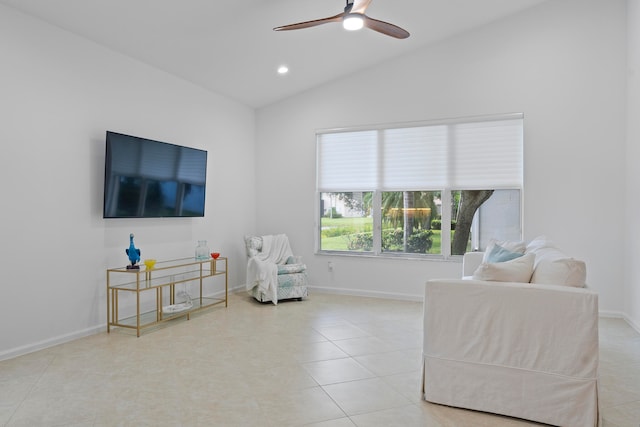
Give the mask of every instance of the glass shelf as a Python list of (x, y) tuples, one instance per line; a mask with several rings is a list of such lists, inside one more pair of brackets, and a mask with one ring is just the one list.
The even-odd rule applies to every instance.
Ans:
[[(159, 317), (157, 310), (153, 310), (140, 313), (140, 328), (142, 329), (157, 325), (158, 323), (175, 319), (186, 316), (192, 313), (226, 302), (224, 298), (206, 297), (202, 298), (202, 304), (199, 297), (192, 300), (193, 307), (187, 310), (173, 313), (162, 313)], [(112, 326), (116, 326), (137, 329), (137, 315), (121, 318), (117, 323), (113, 323)]]
[(170, 260), (158, 261), (151, 270), (147, 270), (143, 265), (139, 265), (140, 269), (128, 269), (127, 266), (108, 269), (108, 271), (114, 271), (126, 273), (143, 273), (146, 271), (154, 271), (171, 269), (179, 267), (194, 266), (194, 265), (213, 264), (227, 259), (224, 257), (220, 257), (216, 260), (212, 259), (206, 260), (196, 260), (193, 258), (183, 258)]
[[(142, 266), (138, 269), (129, 269), (122, 267), (107, 269), (107, 332), (113, 327), (135, 328), (139, 337), (142, 329), (158, 324), (162, 322), (184, 316), (188, 319), (190, 314), (222, 303), (228, 307), (228, 260), (225, 256), (216, 259), (204, 260), (196, 260), (192, 258), (184, 258), (157, 262), (153, 268), (148, 270)], [(193, 306), (187, 309), (170, 313), (163, 313), (161, 305), (165, 306), (175, 304), (176, 290), (176, 285), (183, 284), (189, 287), (192, 282), (198, 289), (195, 296), (191, 296)], [(120, 291), (136, 295), (135, 312), (133, 316), (120, 317)], [(224, 277), (224, 298), (219, 298), (208, 296), (204, 296), (205, 288), (216, 277)], [(154, 300), (156, 309), (142, 312), (141, 305), (149, 306), (149, 299)], [(145, 305), (140, 303), (144, 294)]]

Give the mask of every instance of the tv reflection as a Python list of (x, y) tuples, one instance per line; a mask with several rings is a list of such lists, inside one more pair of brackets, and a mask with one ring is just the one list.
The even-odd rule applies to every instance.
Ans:
[(203, 212), (205, 189), (203, 185), (197, 185), (189, 183), (182, 183), (175, 181), (163, 181), (123, 176), (119, 177), (116, 212), (117, 216), (132, 217), (148, 216), (155, 217), (186, 216), (203, 216)]

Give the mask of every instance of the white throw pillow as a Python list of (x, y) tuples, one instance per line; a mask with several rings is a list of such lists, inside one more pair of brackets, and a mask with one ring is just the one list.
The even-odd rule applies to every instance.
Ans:
[(262, 243), (263, 245), (262, 237), (256, 236), (244, 236), (245, 244), (248, 257), (252, 257), (256, 256), (258, 252), (262, 249)]
[(496, 281), (503, 282), (515, 282), (528, 283), (532, 277), (535, 254), (526, 254), (523, 256), (509, 261), (498, 263), (482, 263), (475, 271), (473, 275), (474, 280)]
[(584, 287), (586, 282), (586, 264), (582, 261), (571, 258), (563, 258), (561, 259), (543, 260), (537, 263), (531, 279), (531, 283), (542, 284), (563, 285), (577, 287)]
[(493, 250), (496, 245), (498, 245), (507, 250), (513, 252), (524, 254), (526, 249), (526, 243), (522, 241), (517, 242), (513, 241), (500, 241), (493, 239), (491, 239), (484, 252), (483, 263), (489, 263), (489, 257)]
[(493, 246), (493, 247), (489, 253), (483, 257), (485, 262), (490, 263), (505, 262), (523, 256), (523, 253), (510, 251), (497, 244)]

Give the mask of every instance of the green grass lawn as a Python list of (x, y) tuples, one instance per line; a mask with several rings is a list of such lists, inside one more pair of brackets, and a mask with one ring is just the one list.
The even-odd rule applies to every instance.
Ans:
[(367, 226), (372, 227), (373, 221), (372, 217), (336, 218), (327, 218), (323, 217), (321, 220), (321, 224), (323, 228), (339, 228), (349, 226), (356, 226), (363, 229)]
[[(348, 251), (348, 235), (351, 233), (359, 233), (372, 230), (373, 225), (372, 218), (322, 218), (321, 223), (322, 229), (326, 231), (327, 236), (323, 235), (321, 239), (321, 250)], [(429, 253), (434, 254), (441, 254), (441, 230), (433, 230), (433, 234), (432, 239), (433, 243)], [(330, 229), (348, 229), (348, 234), (333, 236)]]
[[(352, 233), (359, 233), (372, 230), (373, 222), (372, 218), (368, 217), (359, 217), (355, 218), (321, 218), (321, 226), (323, 231), (321, 239), (321, 250), (327, 250), (346, 251), (348, 243), (348, 235)], [(342, 235), (334, 235), (334, 233), (339, 233)]]

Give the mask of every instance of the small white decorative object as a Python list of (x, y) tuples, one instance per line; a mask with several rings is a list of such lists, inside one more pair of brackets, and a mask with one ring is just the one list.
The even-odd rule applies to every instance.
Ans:
[(186, 303), (173, 304), (173, 305), (164, 306), (162, 310), (164, 315), (165, 314), (173, 314), (181, 312), (189, 309), (193, 307), (192, 303), (188, 303), (184, 302)]
[(176, 297), (180, 300), (184, 300), (182, 302), (166, 306), (163, 306), (162, 310), (164, 314), (173, 314), (188, 310), (193, 307), (193, 302), (187, 288), (187, 284), (183, 284), (183, 290), (177, 293)]

